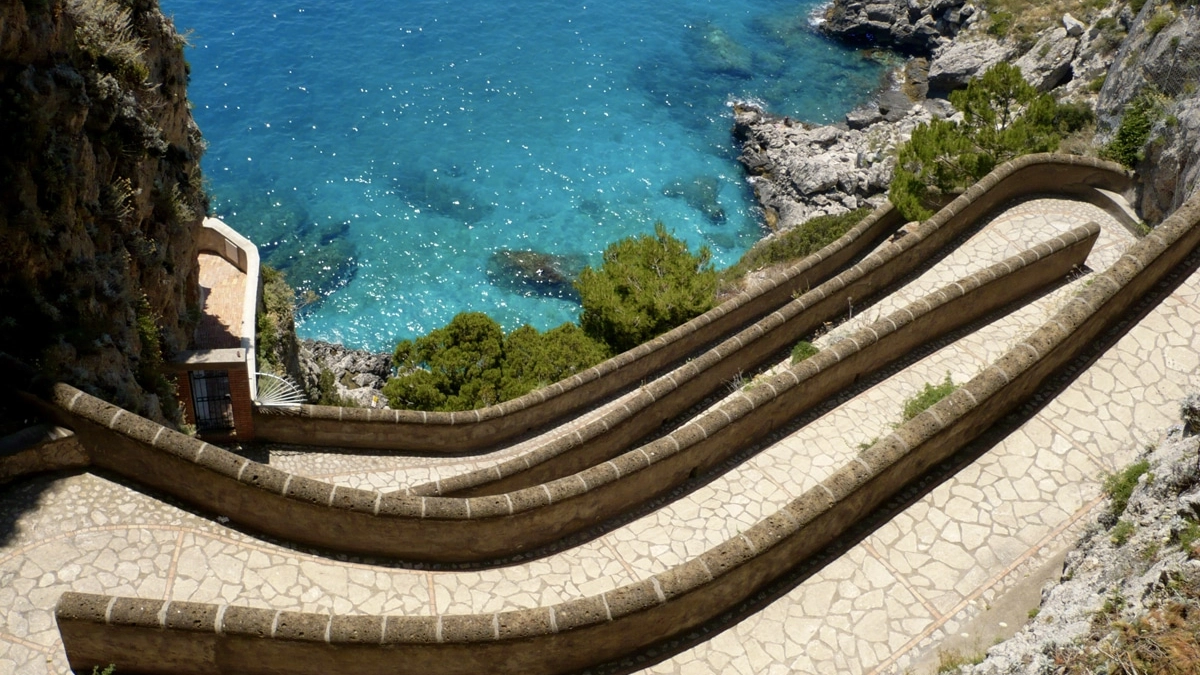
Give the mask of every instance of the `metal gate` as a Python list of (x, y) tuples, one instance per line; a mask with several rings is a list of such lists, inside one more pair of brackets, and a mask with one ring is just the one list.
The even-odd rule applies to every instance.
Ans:
[(228, 371), (208, 371), (198, 370), (190, 373), (195, 418), (197, 431), (228, 431), (234, 429), (234, 421)]

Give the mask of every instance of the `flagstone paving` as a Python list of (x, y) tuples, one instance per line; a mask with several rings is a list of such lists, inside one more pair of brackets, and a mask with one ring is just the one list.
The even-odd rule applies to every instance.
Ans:
[[(6, 486), (0, 498), (0, 607), (8, 608), (0, 625), (0, 673), (63, 673), (68, 671), (53, 619), (53, 603), (67, 590), (322, 612), (418, 614), (484, 612), (546, 604), (604, 591), (665, 569), (735, 535), (809, 488), (899, 419), (901, 404), (926, 381), (967, 380), (1054, 312), (1082, 278), (934, 351), (782, 438), (701, 488), (582, 545), (505, 568), (458, 571), (373, 564), (343, 556), (330, 558), (274, 544), (226, 526), (219, 514), (204, 518), (97, 474), (43, 476)], [(1200, 381), (1200, 275), (1194, 275), (1018, 430), (769, 605), (722, 632), (659, 663), (642, 666), (645, 673), (893, 673), (924, 664), (946, 636), (989, 639), (1004, 627), (988, 625), (987, 607), (1040, 571), (1073, 541), (1099, 500), (1101, 476), (1131, 461), (1139, 449), (1177, 421), (1177, 401)], [(951, 257), (897, 292), (915, 297), (1058, 232), (1096, 219), (1106, 230), (1088, 265), (1102, 270), (1130, 237), (1102, 212), (1056, 200), (1016, 205), (975, 235)], [(405, 478), (404, 467), (339, 476), (390, 475), (394, 486)]]

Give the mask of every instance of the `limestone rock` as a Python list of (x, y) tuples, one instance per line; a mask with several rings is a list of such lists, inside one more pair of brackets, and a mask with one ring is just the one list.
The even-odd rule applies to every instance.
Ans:
[(881, 203), (890, 181), (896, 146), (907, 139), (916, 125), (933, 117), (929, 108), (902, 96), (893, 100), (900, 113), (896, 122), (885, 121), (877, 106), (867, 107), (850, 117), (858, 121), (852, 126), (815, 126), (794, 123), (747, 104), (735, 106), (735, 135), (742, 143), (741, 160), (751, 174), (751, 182), (761, 205), (771, 218), (777, 218), (773, 229), (787, 229), (819, 215), (844, 213), (859, 206)]
[[(0, 211), (0, 345), (13, 356), (37, 365), (45, 376), (67, 382), (145, 416), (160, 420), (173, 408), (158, 397), (167, 393), (152, 364), (158, 359), (142, 326), (150, 326), (165, 356), (187, 349), (199, 309), (197, 234), (208, 205), (198, 165), (204, 146), (187, 101), (184, 41), (154, 1), (121, 4), (130, 15), (104, 19), (86, 3), (7, 2), (0, 5), (0, 106), (5, 120), (0, 131), (0, 171), (4, 176)], [(101, 63), (84, 41), (118, 34), (138, 48), (117, 63)]]
[(1102, 88), (1096, 105), (1099, 130), (1097, 141), (1102, 144), (1111, 140), (1129, 103), (1144, 91), (1155, 90), (1163, 94), (1163, 106), (1153, 128), (1141, 162), (1136, 166), (1143, 184), (1137, 207), (1142, 217), (1149, 223), (1160, 222), (1192, 194), (1200, 183), (1200, 153), (1195, 152), (1200, 145), (1200, 93), (1194, 85), (1200, 80), (1200, 14), (1181, 12), (1171, 22), (1156, 33), (1147, 30), (1146, 23), (1155, 11), (1149, 4), (1134, 20), (1129, 35), (1115, 56), (1115, 62)]
[(929, 54), (937, 47), (945, 43), (969, 23), (974, 14), (974, 7), (960, 0), (833, 0), (826, 13), (820, 29), (829, 35), (852, 43), (886, 47), (912, 54)]
[(1145, 160), (1138, 166), (1144, 180), (1139, 205), (1143, 218), (1150, 223), (1159, 223), (1197, 191), (1200, 186), (1200, 136), (1200, 97), (1195, 96), (1176, 102), (1167, 109), (1151, 131), (1151, 139), (1144, 152)]
[(1070, 37), (1080, 37), (1083, 33), (1085, 29), (1085, 25), (1077, 19), (1076, 19), (1069, 13), (1065, 13), (1062, 18), (1062, 23), (1067, 35)]
[(1071, 76), (1071, 64), (1079, 44), (1078, 38), (1069, 37), (1065, 28), (1058, 27), (1043, 33), (1032, 49), (1017, 60), (1015, 65), (1021, 70), (1026, 80), (1040, 91), (1049, 91)]
[(1012, 56), (1011, 48), (992, 39), (982, 38), (957, 40), (937, 50), (930, 64), (929, 75), (929, 87), (936, 91), (949, 91), (965, 87), (969, 80), (981, 74), (994, 64), (1009, 60)]
[(1114, 620), (1128, 622), (1145, 613), (1152, 604), (1170, 597), (1169, 582), (1186, 580), (1191, 586), (1200, 582), (1200, 568), (1181, 549), (1169, 545), (1188, 522), (1176, 512), (1182, 503), (1191, 504), (1197, 502), (1196, 439), (1180, 435), (1177, 430), (1147, 456), (1153, 480), (1144, 475), (1135, 488), (1121, 519), (1134, 526), (1125, 544), (1115, 543), (1110, 528), (1117, 519), (1094, 518), (1077, 549), (1067, 554), (1060, 580), (1044, 589), (1038, 616), (1010, 639), (989, 648), (984, 662), (957, 671), (971, 675), (1018, 675), (1059, 672), (1055, 659), (1070, 658), (1077, 650), (1095, 650), (1094, 641), (1078, 646), (1076, 640), (1103, 637), (1097, 631), (1096, 614), (1108, 605)]
[(392, 371), (391, 355), (387, 353), (377, 353), (364, 350), (349, 349), (341, 345), (321, 341), (305, 340), (301, 342), (299, 358), (303, 382), (299, 383), (312, 400), (318, 400), (320, 393), (319, 385), (322, 371), (329, 371), (332, 375), (336, 393), (344, 399), (350, 399), (365, 407), (386, 408), (386, 400), (381, 391)]
[(879, 122), (884, 119), (877, 103), (871, 102), (852, 111), (846, 115), (846, 124), (851, 129), (860, 130)]

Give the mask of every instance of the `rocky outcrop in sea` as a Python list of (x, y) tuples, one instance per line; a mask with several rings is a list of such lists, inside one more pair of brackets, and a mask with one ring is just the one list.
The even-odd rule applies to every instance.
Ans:
[(948, 106), (936, 101), (908, 101), (895, 122), (880, 118), (861, 128), (851, 128), (847, 125), (813, 126), (772, 114), (748, 103), (735, 106), (735, 134), (742, 144), (740, 159), (751, 175), (750, 181), (771, 230), (789, 229), (819, 215), (836, 215), (867, 205), (876, 205), (884, 199), (894, 164), (895, 147), (907, 139), (918, 124), (946, 114)]
[(978, 11), (975, 5), (964, 0), (835, 0), (826, 10), (821, 30), (832, 37), (854, 44), (867, 45), (893, 49), (908, 54), (929, 55), (937, 48), (946, 44), (965, 27), (969, 24)]
[[(821, 30), (846, 41), (886, 46), (926, 56), (913, 57), (892, 75), (873, 101), (849, 113), (840, 124), (811, 126), (747, 103), (735, 106), (734, 134), (742, 145), (741, 161), (746, 167), (770, 230), (787, 229), (818, 215), (835, 214), (882, 202), (891, 179), (896, 147), (907, 140), (915, 127), (932, 119), (952, 117), (956, 111), (945, 97), (1000, 61), (1015, 62), (1032, 84), (1059, 97), (1095, 101), (1095, 88), (1117, 58), (1123, 22), (1132, 21), (1120, 4), (1088, 10), (1086, 21), (1067, 13), (1035, 36), (997, 38), (987, 32), (988, 12), (970, 3), (933, 1), (863, 3), (858, 0), (835, 0), (828, 10)], [(1200, 116), (1193, 126), (1190, 107), (1176, 117), (1189, 122), (1172, 130), (1180, 139), (1163, 147), (1163, 160), (1167, 166), (1179, 165), (1182, 155), (1192, 156), (1185, 143), (1200, 133)], [(1184, 28), (1167, 27), (1168, 36)], [(1189, 164), (1183, 172), (1200, 170)]]
[[(1135, 206), (1148, 224), (1158, 223), (1200, 188), (1200, 8), (1148, 1), (1135, 16), (1124, 3), (1079, 8), (1079, 15), (1066, 14), (1036, 34), (1001, 40), (987, 33), (987, 11), (962, 2), (833, 0), (824, 29), (829, 34), (860, 43), (867, 42), (929, 56), (928, 87), (933, 96), (946, 95), (1001, 60), (1017, 64), (1032, 84), (1063, 99), (1093, 103), (1098, 116), (1096, 137), (1062, 150), (1099, 154), (1116, 135), (1136, 99), (1147, 101), (1149, 131), (1134, 164), (1141, 182)], [(1194, 428), (1176, 425), (1159, 445), (1146, 449), (1146, 468), (1122, 513), (1106, 510), (1095, 519), (1075, 551), (1068, 553), (1060, 580), (1044, 589), (1037, 616), (1012, 638), (988, 649), (984, 662), (957, 671), (974, 675), (1006, 675), (1067, 672), (1069, 663), (1082, 663), (1114, 645), (1117, 634), (1148, 619), (1160, 627), (1185, 588), (1192, 599), (1200, 589), (1200, 545), (1192, 540), (1200, 514), (1200, 393), (1189, 397)], [(890, 164), (872, 153), (872, 137), (894, 144), (906, 139), (906, 126), (923, 117), (915, 110), (901, 120), (882, 119), (856, 111), (835, 127), (809, 127), (756, 110), (738, 110), (738, 134), (748, 142), (743, 158), (768, 211), (777, 211), (783, 227), (808, 214), (839, 206), (844, 194), (871, 201), (870, 189), (884, 190), (890, 178)], [(866, 169), (865, 195), (857, 178)]]

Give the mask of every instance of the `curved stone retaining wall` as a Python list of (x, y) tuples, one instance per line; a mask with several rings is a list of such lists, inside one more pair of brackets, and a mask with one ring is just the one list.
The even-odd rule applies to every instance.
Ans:
[[(1101, 190), (1123, 192), (1130, 187), (1130, 176), (1114, 164), (1088, 158), (1033, 154), (1004, 164), (902, 239), (886, 244), (851, 268), (813, 289), (814, 283), (899, 224), (899, 216), (887, 205), (876, 210), (843, 238), (788, 270), (785, 276), (740, 296), (648, 343), (568, 379), (509, 402), (475, 411), (440, 413), (304, 406), (297, 412), (259, 410), (254, 419), (260, 440), (315, 445), (460, 453), (479, 451), (546, 425), (637, 382), (756, 317), (765, 318), (648, 386), (629, 406), (594, 424), (589, 437), (560, 439), (505, 468), (455, 480), (451, 485), (425, 487), (422, 494), (446, 494), (503, 478), (507, 482), (472, 493), (493, 493), (564, 475), (617, 450), (708, 395), (735, 374), (750, 369), (845, 309), (847, 303), (866, 299), (918, 267), (992, 209), (1017, 196), (1034, 192), (1065, 192), (1102, 205), (1110, 202)], [(509, 478), (514, 472), (554, 460), (521, 480)], [(585, 442), (595, 448), (567, 453)], [(573, 460), (570, 454), (586, 454), (589, 459)], [(810, 290), (794, 303), (792, 294)]]
[(37, 425), (0, 439), (0, 484), (21, 476), (35, 473), (87, 467), (90, 463), (88, 455), (70, 430), (50, 425)]
[(607, 399), (735, 331), (789, 301), (794, 293), (818, 284), (903, 224), (903, 220), (887, 203), (871, 213), (845, 235), (819, 251), (671, 331), (571, 377), (504, 403), (475, 410), (450, 413), (304, 405), (297, 410), (257, 409), (254, 423), (258, 440), (291, 444), (454, 453), (477, 452), (523, 435)]
[(283, 472), (176, 433), (60, 383), (53, 388), (51, 411), (75, 429), (90, 449), (93, 463), (161, 490), (208, 511), (222, 514), (243, 525), (287, 540), (333, 550), (441, 562), (484, 561), (509, 556), (550, 543), (614, 517), (669, 490), (760, 439), (848, 385), (921, 345), (1060, 279), (1085, 260), (1100, 230), (1090, 223), (962, 279), (861, 330), (827, 350), (751, 388), (727, 397), (720, 405), (663, 438), (561, 479), (500, 495), (465, 498), (388, 495), (342, 487)]
[(111, 662), (122, 663), (122, 672), (241, 673), (564, 673), (617, 657), (693, 629), (735, 605), (824, 546), (928, 468), (956, 451), (1029, 397), (1053, 372), (1073, 359), (1200, 244), (1200, 197), (1191, 200), (1068, 303), (1057, 315), (956, 392), (901, 427), (777, 513), (684, 564), (634, 584), (552, 606), (482, 615), (442, 616), (340, 616), (66, 593), (55, 613), (72, 667), (82, 671)]

